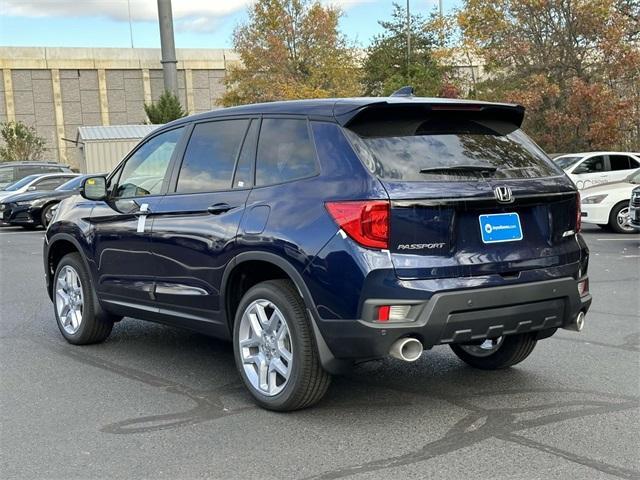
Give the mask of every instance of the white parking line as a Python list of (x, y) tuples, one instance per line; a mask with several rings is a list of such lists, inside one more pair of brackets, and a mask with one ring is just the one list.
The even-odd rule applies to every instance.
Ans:
[(630, 236), (632, 237), (620, 238), (598, 238), (595, 240), (602, 241), (621, 241), (636, 240), (640, 239), (640, 236)]

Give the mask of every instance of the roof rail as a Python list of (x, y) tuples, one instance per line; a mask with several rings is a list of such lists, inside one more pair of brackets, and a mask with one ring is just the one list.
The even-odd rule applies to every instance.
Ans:
[(414, 96), (414, 88), (411, 86), (404, 86), (394, 92), (389, 96), (393, 97), (410, 97)]

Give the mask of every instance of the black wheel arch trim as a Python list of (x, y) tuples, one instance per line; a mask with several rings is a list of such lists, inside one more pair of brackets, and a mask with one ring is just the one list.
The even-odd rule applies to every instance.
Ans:
[(86, 257), (84, 249), (78, 240), (72, 235), (68, 233), (62, 232), (54, 234), (51, 238), (46, 238), (45, 243), (45, 251), (43, 256), (48, 293), (52, 300), (52, 290), (51, 286), (52, 282), (52, 273), (49, 268), (50, 253), (55, 244), (61, 241), (72, 243), (80, 255), (92, 283), (95, 283), (92, 277), (90, 265)]
[(318, 315), (316, 307), (310, 292), (307, 287), (301, 275), (291, 263), (279, 256), (273, 253), (258, 251), (253, 251), (249, 252), (243, 252), (235, 256), (227, 265), (223, 274), (221, 285), (221, 298), (224, 299), (220, 304), (225, 318), (227, 317), (227, 291), (228, 279), (235, 268), (248, 261), (262, 261), (273, 264), (283, 270), (293, 282), (301, 296), (308, 312), (314, 334), (315, 342), (320, 360), (324, 369), (330, 373), (334, 374), (338, 374), (346, 372), (353, 366), (352, 362), (347, 361), (335, 358), (328, 346), (318, 326)]

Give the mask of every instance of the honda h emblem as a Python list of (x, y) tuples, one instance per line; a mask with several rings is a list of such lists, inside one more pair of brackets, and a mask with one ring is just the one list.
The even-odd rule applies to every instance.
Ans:
[(494, 188), (494, 194), (497, 201), (501, 203), (509, 203), (513, 202), (513, 198), (511, 189), (507, 186), (499, 186)]

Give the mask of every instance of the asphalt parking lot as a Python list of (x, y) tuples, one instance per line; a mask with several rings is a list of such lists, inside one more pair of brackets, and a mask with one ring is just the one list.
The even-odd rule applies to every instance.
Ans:
[(484, 373), (465, 366), (444, 346), (428, 351), (413, 365), (390, 359), (363, 364), (349, 376), (335, 378), (325, 399), (315, 408), (285, 415), (255, 408), (236, 374), (230, 345), (201, 335), (131, 319), (120, 322), (104, 344), (85, 347), (69, 346), (59, 334), (44, 286), (41, 256), (43, 231), (30, 232), (0, 226), (0, 476), (4, 479), (138, 478), (305, 479), (467, 478), (524, 479), (640, 479), (640, 235), (614, 235), (587, 226), (584, 233), (591, 250), (590, 278), (594, 301), (583, 333), (559, 331), (553, 338), (540, 342), (529, 359), (511, 370)]

